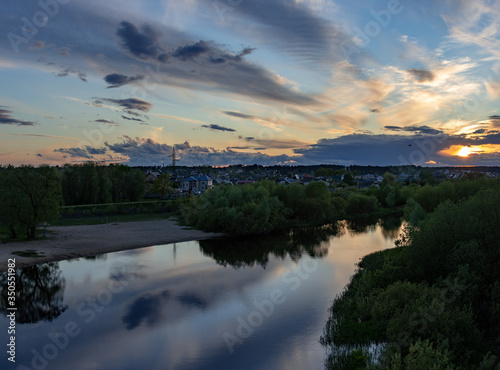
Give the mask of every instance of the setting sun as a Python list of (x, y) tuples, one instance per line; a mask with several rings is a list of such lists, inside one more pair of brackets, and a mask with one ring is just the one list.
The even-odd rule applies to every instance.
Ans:
[(463, 147), (455, 154), (462, 157), (466, 157), (470, 155), (473, 151), (470, 147), (465, 146)]

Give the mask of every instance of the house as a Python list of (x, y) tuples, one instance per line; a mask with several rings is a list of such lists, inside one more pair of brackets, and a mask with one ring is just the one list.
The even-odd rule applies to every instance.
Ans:
[(191, 176), (184, 178), (181, 182), (183, 192), (184, 191), (199, 193), (202, 193), (214, 186), (213, 185), (213, 179), (206, 175), (194, 175), (196, 176)]
[(160, 173), (158, 172), (152, 171), (148, 171), (146, 174), (146, 181), (150, 183), (153, 183), (160, 175)]
[(160, 175), (160, 174), (161, 173), (148, 170), (146, 174), (145, 180), (147, 185), (146, 185), (148, 193), (150, 191), (154, 182)]

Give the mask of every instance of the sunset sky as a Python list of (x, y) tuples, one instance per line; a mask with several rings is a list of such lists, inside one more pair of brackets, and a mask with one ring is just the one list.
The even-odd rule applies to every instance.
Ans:
[(500, 165), (500, 0), (347, 1), (313, 0), (84, 0), (1, 0), (0, 9), (0, 164), (59, 164), (92, 161), (120, 162), (132, 165), (159, 165), (170, 162), (173, 144), (181, 165), (273, 164), (448, 165)]

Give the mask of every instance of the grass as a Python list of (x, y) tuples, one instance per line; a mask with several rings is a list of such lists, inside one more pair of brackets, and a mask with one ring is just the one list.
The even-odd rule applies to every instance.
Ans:
[(43, 257), (45, 256), (42, 251), (40, 255), (36, 250), (25, 250), (23, 251), (16, 251), (11, 253), (13, 254), (22, 257), (27, 257), (32, 258)]

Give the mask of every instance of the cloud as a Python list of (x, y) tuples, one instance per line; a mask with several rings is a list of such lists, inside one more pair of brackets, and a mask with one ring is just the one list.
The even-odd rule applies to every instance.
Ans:
[[(266, 165), (285, 163), (291, 159), (288, 155), (271, 156), (260, 153), (247, 153), (234, 151), (230, 148), (220, 150), (209, 147), (201, 146), (193, 146), (187, 141), (181, 144), (175, 144), (176, 154), (179, 159), (178, 163), (184, 165), (193, 165), (193, 166), (206, 164), (213, 165), (223, 165), (239, 163), (244, 164), (251, 164), (258, 163)], [(105, 143), (108, 148), (110, 153), (114, 153), (128, 158), (128, 164), (133, 165), (150, 164), (157, 163), (172, 153), (172, 146), (167, 144), (157, 142), (149, 138), (132, 138), (126, 135), (122, 137), (122, 142), (113, 144)]]
[(55, 149), (52, 151), (57, 152), (58, 152), (66, 154), (73, 158), (80, 158), (91, 159), (95, 158), (85, 149), (81, 148), (58, 148), (60, 149)]
[(103, 119), (98, 119), (93, 122), (101, 123), (104, 123), (115, 124), (115, 122), (109, 120)]
[(3, 109), (1, 105), (0, 108), (0, 125), (5, 124), (9, 125), (24, 126), (31, 126), (35, 125), (35, 123), (30, 121), (25, 121), (16, 119), (11, 116), (12, 111), (5, 109)]
[(251, 120), (257, 118), (255, 116), (242, 113), (238, 112), (230, 111), (223, 111), (224, 114), (229, 116), (246, 119), (250, 119)]
[(93, 103), (98, 105), (104, 102), (108, 102), (114, 105), (120, 106), (121, 107), (128, 112), (135, 110), (140, 110), (138, 111), (146, 112), (150, 111), (153, 106), (151, 103), (136, 98), (118, 99), (100, 98), (96, 98)]
[(87, 145), (86, 148), (86, 150), (89, 154), (94, 155), (99, 155), (104, 154), (107, 152), (107, 148), (106, 147), (102, 148), (94, 148), (90, 146)]
[(308, 143), (299, 140), (291, 139), (256, 139), (253, 137), (247, 137), (243, 140), (257, 144), (267, 149), (287, 149), (302, 148), (308, 146)]
[[(234, 8), (233, 17), (224, 17), (229, 29), (240, 30), (264, 45), (281, 50), (294, 55), (308, 62), (323, 63), (330, 63), (344, 59), (346, 50), (354, 49), (355, 43), (353, 37), (345, 33), (335, 24), (324, 19), (320, 13), (316, 13), (309, 8), (301, 1), (276, 0), (272, 1), (264, 0), (243, 1)], [(253, 27), (248, 27), (249, 23)]]
[(147, 123), (143, 120), (138, 118), (129, 117), (122, 115), (121, 118), (127, 120), (135, 121), (143, 123)]
[(122, 21), (117, 31), (117, 34), (121, 39), (123, 47), (135, 56), (143, 60), (152, 58), (160, 61), (165, 60), (165, 57), (161, 56), (160, 53), (162, 49), (159, 44), (160, 31), (148, 24), (143, 24), (140, 30), (133, 24), (127, 21)]
[(408, 126), (404, 127), (396, 126), (384, 126), (385, 129), (393, 131), (398, 131), (413, 132), (419, 134), (423, 134), (434, 135), (441, 134), (444, 132), (441, 130), (435, 129), (425, 125), (421, 126)]
[(69, 75), (76, 75), (81, 81), (86, 82), (87, 82), (87, 77), (86, 73), (83, 72), (74, 68), (75, 67), (63, 67), (63, 69), (56, 74), (54, 74), (58, 77), (65, 77)]
[(141, 80), (145, 77), (141, 75), (133, 76), (128, 76), (120, 74), (114, 73), (113, 74), (109, 74), (104, 77), (105, 82), (109, 84), (108, 88), (115, 88), (120, 87), (124, 85), (129, 84), (136, 81)]
[(431, 71), (423, 69), (410, 69), (406, 71), (411, 74), (419, 83), (428, 82), (432, 82), (435, 78), (435, 74)]
[(44, 48), (45, 46), (45, 41), (37, 41), (37, 42), (29, 47), (29, 50), (40, 50)]
[(498, 128), (500, 128), (500, 115), (491, 115), (493, 116), (489, 116), (489, 121), (493, 127)]
[(231, 132), (235, 132), (236, 130), (222, 126), (221, 126), (217, 124), (212, 124), (208, 125), (202, 125), (202, 127), (207, 128), (211, 130), (227, 131)]
[(182, 59), (183, 61), (190, 60), (194, 59), (199, 56), (210, 51), (210, 45), (205, 41), (201, 40), (196, 43), (191, 45), (187, 45), (179, 47), (177, 49), (173, 54), (174, 57)]

